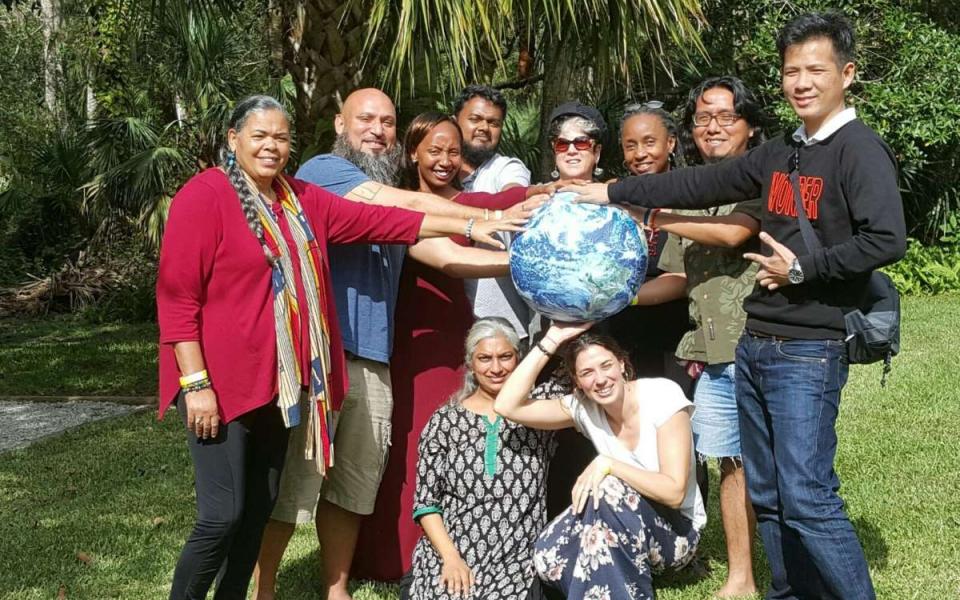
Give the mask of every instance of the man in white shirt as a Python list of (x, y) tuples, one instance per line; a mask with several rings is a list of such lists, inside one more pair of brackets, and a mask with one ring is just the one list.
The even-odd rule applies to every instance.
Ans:
[[(519, 159), (502, 155), (497, 152), (507, 111), (507, 103), (500, 91), (488, 86), (470, 85), (463, 90), (454, 105), (453, 113), (463, 133), (461, 180), (465, 191), (495, 193), (517, 186), (530, 186), (530, 171)], [(468, 279), (464, 281), (465, 291), (472, 304), (475, 318), (494, 316), (505, 318), (513, 325), (521, 339), (528, 338), (528, 328), (534, 313), (519, 296), (510, 277)], [(509, 236), (501, 236), (504, 241), (509, 244)]]

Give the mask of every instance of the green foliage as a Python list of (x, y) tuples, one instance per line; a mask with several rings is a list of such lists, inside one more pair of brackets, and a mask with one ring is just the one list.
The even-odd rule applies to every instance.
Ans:
[(540, 119), (540, 107), (538, 103), (527, 100), (520, 103), (510, 104), (503, 128), (500, 146), (500, 152), (507, 156), (517, 157), (526, 165), (530, 166), (540, 164), (541, 148), (538, 143)]
[(955, 243), (935, 246), (924, 246), (915, 239), (909, 239), (907, 251), (904, 259), (884, 269), (890, 276), (901, 293), (907, 295), (926, 295), (960, 291), (960, 244)]
[(587, 0), (575, 3), (566, 1), (520, 2), (505, 0), (489, 2), (390, 0), (351, 0), (369, 11), (364, 56), (383, 56), (382, 85), (397, 94), (415, 87), (417, 78), (424, 77), (435, 85), (447, 85), (458, 88), (475, 81), (490, 81), (494, 73), (512, 72), (505, 60), (517, 46), (542, 47), (541, 63), (560, 45), (579, 49), (579, 57), (592, 72), (588, 76), (594, 85), (610, 84), (620, 89), (626, 88), (647, 69), (663, 68), (669, 71), (677, 63), (690, 61), (692, 55), (703, 50), (698, 36), (703, 19), (699, 0)]
[[(282, 88), (267, 73), (265, 35), (250, 35), (261, 21), (259, 0), (221, 6), (196, 9), (181, 1), (151, 13), (150, 4), (124, 0), (78, 0), (63, 4), (64, 25), (60, 40), (65, 77), (66, 121), (56, 124), (43, 107), (43, 61), (39, 19), (30, 5), (0, 9), (0, 102), (18, 109), (2, 112), (0, 123), (6, 133), (0, 140), (0, 240), (5, 250), (0, 256), (0, 284), (22, 282), (27, 273), (42, 275), (58, 270), (65, 261), (75, 261), (84, 249), (99, 255), (116, 247), (115, 240), (132, 237), (158, 246), (171, 197), (190, 175), (215, 163), (225, 124), (235, 101), (243, 96)], [(142, 315), (143, 298), (134, 292), (130, 312)], [(118, 309), (113, 300), (110, 315)]]

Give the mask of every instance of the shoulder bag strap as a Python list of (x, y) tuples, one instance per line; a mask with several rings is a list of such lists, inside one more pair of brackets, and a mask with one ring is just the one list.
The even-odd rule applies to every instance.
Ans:
[(798, 220), (802, 236), (809, 252), (815, 252), (823, 247), (817, 236), (811, 224), (804, 208), (800, 192), (799, 169), (800, 142), (795, 142), (794, 146), (794, 150), (789, 177), (793, 193)]

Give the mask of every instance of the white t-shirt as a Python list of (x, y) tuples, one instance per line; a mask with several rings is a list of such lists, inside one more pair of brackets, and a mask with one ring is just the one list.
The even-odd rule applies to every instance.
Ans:
[[(569, 411), (578, 430), (593, 443), (598, 453), (647, 471), (658, 472), (660, 468), (657, 444), (657, 429), (679, 411), (684, 410), (692, 414), (694, 406), (684, 395), (680, 387), (674, 382), (664, 378), (643, 378), (635, 381), (634, 389), (639, 405), (640, 434), (638, 444), (631, 453), (612, 432), (604, 410), (594, 402), (585, 399), (578, 393), (564, 397), (561, 401)], [(696, 466), (691, 433), (690, 468), (686, 493), (680, 509), (681, 514), (692, 521), (694, 528), (701, 529), (706, 523), (706, 513), (695, 476)]]
[[(496, 278), (470, 279), (464, 280), (465, 292), (471, 303), (475, 318), (495, 316), (507, 319), (522, 339), (528, 337), (528, 327), (534, 313), (520, 297), (515, 288), (510, 275)], [(476, 192), (499, 193), (506, 185), (517, 184), (526, 187), (530, 185), (530, 172), (519, 159), (496, 154), (463, 180), (464, 191)], [(501, 233), (499, 237), (508, 247), (511, 240), (509, 234)]]

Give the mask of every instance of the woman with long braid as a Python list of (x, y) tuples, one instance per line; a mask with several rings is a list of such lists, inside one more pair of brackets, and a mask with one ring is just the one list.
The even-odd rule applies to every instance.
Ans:
[[(216, 599), (244, 598), (260, 545), (262, 531), (275, 501), (290, 426), (309, 427), (304, 454), (323, 458), (316, 463), (321, 471), (334, 465), (332, 443), (334, 417), (347, 386), (343, 354), (333, 302), (326, 251), (328, 243), (412, 243), (421, 238), (460, 234), (496, 246), (491, 232), (517, 230), (519, 221), (476, 222), (351, 202), (281, 173), (291, 153), (290, 119), (281, 104), (267, 96), (253, 96), (239, 102), (230, 119), (224, 164), (195, 175), (174, 197), (161, 249), (157, 294), (160, 335), (160, 416), (174, 403), (186, 424), (188, 445), (195, 471), (198, 517), (175, 570), (170, 599), (204, 598), (219, 571)], [(316, 409), (301, 415), (297, 405), (302, 394), (308, 394)]]

